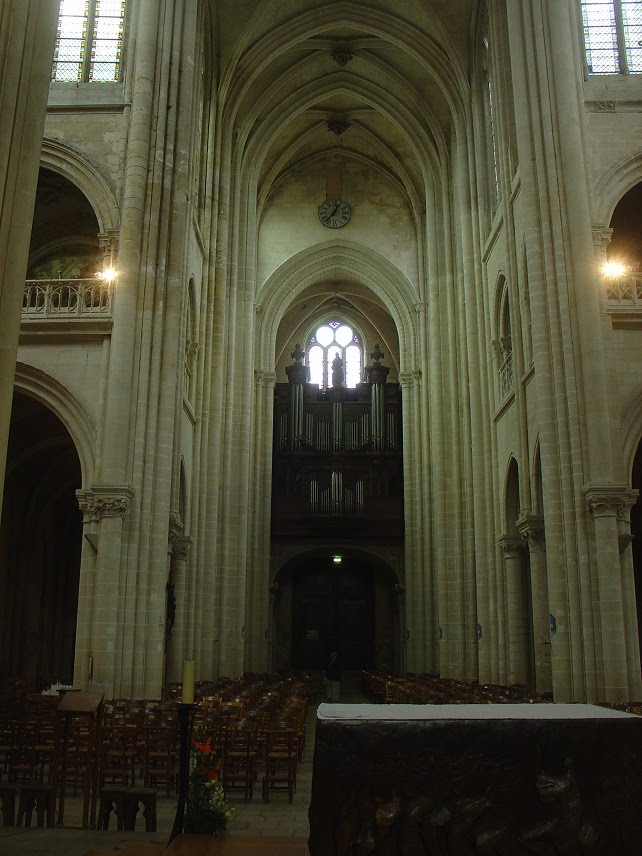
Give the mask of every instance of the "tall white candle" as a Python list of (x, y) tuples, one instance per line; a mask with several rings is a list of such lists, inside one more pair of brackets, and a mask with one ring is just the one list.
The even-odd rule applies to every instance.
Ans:
[(195, 665), (195, 660), (189, 659), (184, 661), (181, 702), (185, 704), (193, 704), (194, 702)]

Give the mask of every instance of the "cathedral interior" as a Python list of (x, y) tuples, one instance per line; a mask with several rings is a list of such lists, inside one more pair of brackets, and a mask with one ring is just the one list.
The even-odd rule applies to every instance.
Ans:
[(642, 3), (619, 0), (396, 0), (87, 0), (24, 0), (1, 14), (0, 161), (3, 165), (0, 231), (0, 448), (6, 459), (0, 540), (0, 682), (21, 676), (37, 691), (57, 682), (112, 697), (155, 698), (181, 677), (184, 659), (196, 660), (196, 680), (322, 668), (330, 651), (340, 649), (346, 669), (529, 687), (562, 703), (641, 700), (642, 489)]

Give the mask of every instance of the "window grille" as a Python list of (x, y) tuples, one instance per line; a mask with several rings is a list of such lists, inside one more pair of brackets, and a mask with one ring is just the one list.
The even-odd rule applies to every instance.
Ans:
[(642, 73), (642, 0), (584, 0), (581, 4), (585, 53), (588, 73), (592, 75)]
[(125, 0), (61, 0), (52, 74), (52, 80), (62, 82), (111, 82), (120, 80), (123, 43), (123, 33), (125, 10)]
[(344, 385), (348, 388), (354, 388), (361, 381), (363, 372), (363, 351), (360, 339), (350, 326), (338, 320), (333, 320), (318, 327), (309, 340), (306, 361), (310, 369), (310, 383), (318, 384), (321, 389), (329, 389), (332, 385), (332, 363), (337, 355), (342, 360), (344, 373)]

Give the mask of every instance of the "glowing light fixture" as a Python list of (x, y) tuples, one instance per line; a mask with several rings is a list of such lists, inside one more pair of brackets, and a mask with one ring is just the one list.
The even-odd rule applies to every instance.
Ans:
[(104, 270), (100, 272), (99, 276), (107, 282), (111, 282), (118, 276), (118, 272), (114, 267), (109, 267)]
[(604, 264), (602, 270), (604, 275), (610, 278), (617, 278), (626, 275), (630, 270), (629, 266), (619, 261), (609, 261)]
[(342, 563), (342, 557), (337, 555), (335, 556), (333, 556), (333, 563), (338, 565)]

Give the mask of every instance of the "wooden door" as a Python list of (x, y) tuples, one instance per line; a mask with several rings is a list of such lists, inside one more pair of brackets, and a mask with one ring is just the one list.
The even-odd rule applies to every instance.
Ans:
[(330, 651), (336, 649), (340, 651), (344, 669), (363, 669), (372, 665), (372, 657), (374, 630), (373, 623), (373, 591), (372, 574), (369, 568), (363, 564), (346, 560), (339, 566), (333, 564), (328, 558), (314, 560), (295, 574), (293, 633), (293, 666), (297, 668), (324, 668)]

